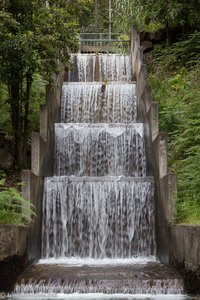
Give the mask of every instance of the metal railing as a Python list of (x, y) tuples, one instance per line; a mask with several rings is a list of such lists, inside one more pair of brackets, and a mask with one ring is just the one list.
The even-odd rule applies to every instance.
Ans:
[(85, 53), (94, 53), (98, 52), (111, 53), (125, 53), (129, 52), (130, 39), (124, 34), (120, 33), (81, 33), (80, 36), (80, 52)]

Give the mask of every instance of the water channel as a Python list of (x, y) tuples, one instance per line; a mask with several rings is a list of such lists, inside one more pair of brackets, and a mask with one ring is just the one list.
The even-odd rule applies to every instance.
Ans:
[(144, 132), (145, 128), (144, 124), (137, 122), (136, 87), (132, 81), (130, 56), (109, 54), (91, 55), (78, 54), (72, 56), (72, 63), (74, 67), (69, 74), (69, 82), (63, 84), (63, 89), (61, 105), (61, 123), (55, 124), (54, 133), (54, 176), (45, 178), (44, 183), (42, 233), (42, 257), (39, 263), (31, 266), (22, 274), (17, 283), (11, 299), (49, 299), (87, 299), (112, 300), (116, 299), (133, 300), (139, 299), (176, 300), (189, 299), (184, 293), (183, 280), (176, 271), (156, 260), (155, 212), (154, 193), (154, 178), (148, 174), (147, 168)]

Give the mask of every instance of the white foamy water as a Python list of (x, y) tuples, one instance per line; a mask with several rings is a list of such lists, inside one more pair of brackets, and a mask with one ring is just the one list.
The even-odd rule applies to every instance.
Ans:
[(119, 300), (117, 299), (124, 300), (141, 300), (139, 299), (146, 300), (192, 300), (196, 299), (185, 295), (165, 295), (161, 294), (156, 295), (146, 294), (115, 294), (111, 295), (99, 293), (95, 293), (81, 294), (80, 293), (66, 294), (59, 293), (57, 294), (16, 294), (12, 295), (9, 299), (20, 299), (35, 300), (33, 299), (42, 300), (55, 300), (53, 299), (60, 300)]
[(68, 257), (61, 257), (63, 258), (58, 258), (40, 259), (38, 263), (37, 264), (63, 265), (70, 266), (96, 266), (94, 267), (103, 266), (118, 266), (129, 265), (147, 264), (151, 262), (157, 262), (156, 257), (134, 257), (129, 259), (125, 258), (123, 259), (119, 258), (115, 259), (111, 259), (107, 258), (101, 259), (86, 258), (74, 257), (66, 258)]

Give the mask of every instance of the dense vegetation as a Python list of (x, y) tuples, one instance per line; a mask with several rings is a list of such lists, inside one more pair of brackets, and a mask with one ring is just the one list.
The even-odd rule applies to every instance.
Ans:
[(185, 34), (191, 29), (197, 28), (199, 25), (200, 17), (199, 13), (200, 5), (200, 0), (193, 0), (189, 1), (181, 0), (142, 0), (144, 1), (136, 0), (116, 0), (114, 4), (114, 10), (115, 26), (120, 30), (125, 31), (129, 31), (133, 23), (137, 26), (139, 30), (155, 30), (159, 28), (165, 28), (168, 34), (170, 34), (170, 29), (179, 27), (182, 29), (182, 33)]
[[(173, 46), (155, 49), (154, 52), (154, 58), (149, 67), (151, 71), (149, 77), (153, 90), (153, 99), (159, 103), (160, 125), (160, 130), (168, 133), (168, 154), (170, 170), (177, 173), (178, 177), (177, 221), (181, 222), (194, 223), (200, 224), (200, 133), (200, 108), (199, 104), (200, 92), (200, 65), (198, 56), (200, 45), (200, 34), (196, 33), (188, 37), (187, 41), (174, 43)], [(191, 41), (195, 37), (195, 46)], [(190, 50), (185, 48), (189, 46)]]
[(109, 24), (109, 0), (94, 0), (93, 5), (93, 7), (88, 15), (89, 18), (87, 23), (84, 23), (84, 27), (83, 25), (81, 29), (83, 32), (94, 32), (101, 33), (108, 32)]
[(77, 0), (72, 2), (63, 0), (53, 0), (49, 1), (37, 0), (25, 1), (27, 0), (6, 0), (0, 3), (0, 62), (1, 66), (0, 73), (0, 81), (6, 86), (6, 102), (8, 106), (10, 114), (12, 127), (15, 143), (15, 163), (19, 166), (26, 160), (27, 146), (27, 142), (29, 135), (29, 119), (31, 96), (31, 91), (34, 80), (34, 76), (38, 73), (46, 80), (50, 81), (50, 76), (52, 71), (56, 72), (58, 68), (58, 61), (67, 64), (69, 57), (69, 52), (77, 50), (78, 42), (78, 37), (77, 33), (78, 27), (78, 22), (81, 17), (83, 12), (88, 9), (87, 3), (90, 4), (90, 1)]

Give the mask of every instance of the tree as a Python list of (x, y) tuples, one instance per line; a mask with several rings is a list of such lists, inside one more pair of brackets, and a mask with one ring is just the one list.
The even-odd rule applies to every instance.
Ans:
[(140, 0), (116, 0), (114, 8), (115, 26), (122, 30), (129, 31), (132, 24), (138, 25), (138, 28), (144, 30), (147, 26), (151, 28), (164, 27), (168, 32), (168, 29), (180, 26), (184, 29), (184, 32), (188, 31), (190, 27), (198, 27), (200, 19), (199, 13), (200, 5), (200, 0), (193, 0), (189, 1), (181, 0), (145, 0), (141, 2)]
[(91, 0), (85, 0), (68, 1), (64, 0), (49, 0), (48, 2), (43, 0), (4, 0), (0, 5), (0, 62), (1, 66), (0, 73), (0, 81), (6, 85), (8, 90), (8, 97), (7, 101), (9, 105), (15, 142), (15, 156), (16, 164), (20, 166), (25, 161), (26, 155), (27, 142), (29, 131), (29, 115), (30, 93), (33, 81), (33, 76), (36, 71), (42, 74), (44, 78), (49, 79), (51, 73), (57, 71), (58, 61), (62, 61), (65, 65), (69, 59), (69, 53), (73, 52), (77, 49), (78, 41), (77, 34), (79, 19), (75, 15), (78, 9), (81, 17), (91, 6)]
[(89, 23), (84, 24), (83, 29), (84, 31), (98, 33), (102, 32), (106, 32), (107, 33), (109, 29), (109, 0), (95, 0), (93, 4), (93, 8), (91, 13), (90, 14)]

